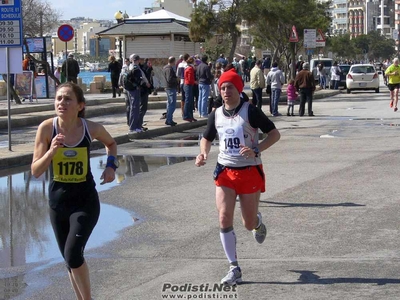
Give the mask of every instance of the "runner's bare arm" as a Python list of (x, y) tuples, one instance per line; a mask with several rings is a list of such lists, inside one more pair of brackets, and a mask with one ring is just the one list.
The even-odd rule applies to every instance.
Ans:
[(51, 141), (52, 129), (52, 123), (53, 119), (48, 119), (41, 123), (38, 128), (36, 136), (32, 163), (31, 166), (31, 172), (33, 176), (37, 178), (45, 172), (48, 168), (55, 153), (58, 148), (63, 147), (64, 141), (64, 136), (60, 134), (56, 135)]
[[(93, 139), (96, 139), (102, 143), (103, 143), (106, 149), (107, 156), (112, 156), (117, 157), (117, 144), (107, 130), (100, 124), (89, 121), (87, 121), (88, 127), (91, 135)], [(102, 174), (100, 178), (104, 180), (100, 184), (111, 182), (115, 179), (115, 172), (113, 168), (107, 167)]]
[(205, 165), (206, 163), (207, 158), (211, 148), (212, 143), (213, 142), (209, 141), (203, 137), (200, 142), (200, 153), (196, 158), (195, 165), (199, 167)]

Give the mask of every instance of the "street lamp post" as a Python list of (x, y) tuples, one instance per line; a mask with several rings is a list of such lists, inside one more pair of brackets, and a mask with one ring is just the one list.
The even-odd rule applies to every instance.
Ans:
[[(114, 15), (114, 17), (116, 20), (118, 24), (122, 23), (124, 19), (125, 16), (126, 15), (121, 12), (123, 11), (117, 11)], [(120, 37), (118, 37), (118, 43), (119, 53), (119, 57), (122, 61), (122, 38)]]
[(119, 58), (123, 61), (122, 45), (122, 39), (120, 36), (118, 40), (119, 40), (118, 48), (119, 46)]

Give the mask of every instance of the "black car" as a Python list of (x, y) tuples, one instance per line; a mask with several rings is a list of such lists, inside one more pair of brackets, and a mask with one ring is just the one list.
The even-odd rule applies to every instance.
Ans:
[[(348, 73), (351, 66), (347, 64), (342, 64), (338, 65), (341, 71), (340, 78), (339, 87), (344, 87), (345, 90), (346, 88), (346, 77)], [(333, 85), (333, 81), (331, 81), (331, 77), (330, 72), (327, 77), (327, 85), (329, 89), (333, 89), (334, 87)]]

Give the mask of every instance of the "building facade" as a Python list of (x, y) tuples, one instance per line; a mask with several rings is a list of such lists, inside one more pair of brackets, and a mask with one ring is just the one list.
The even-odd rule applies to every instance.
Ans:
[[(374, 31), (374, 30), (382, 32), (382, 29), (384, 35), (388, 37), (392, 36), (393, 29), (395, 28), (395, 0), (384, 0), (383, 11), (382, 8), (382, 0), (367, 0), (365, 8), (365, 16), (366, 20), (365, 25), (365, 35), (370, 31)], [(381, 16), (383, 13), (383, 23)]]
[(332, 23), (331, 25), (330, 34), (335, 35), (349, 33), (353, 38), (363, 34), (367, 34), (371, 31), (377, 31), (381, 32), (386, 36), (390, 38), (395, 27), (396, 14), (395, 7), (395, 0), (333, 0), (331, 8)]
[(331, 32), (329, 32), (333, 35), (343, 34), (347, 33), (348, 29), (348, 15), (347, 0), (334, 0), (332, 3), (332, 9), (331, 7), (332, 15), (332, 21)]
[(190, 19), (192, 13), (194, 8), (194, 3), (197, 1), (187, 0), (156, 0), (152, 7), (148, 7), (144, 9), (144, 14), (146, 14), (158, 11), (162, 9), (172, 12), (180, 16)]

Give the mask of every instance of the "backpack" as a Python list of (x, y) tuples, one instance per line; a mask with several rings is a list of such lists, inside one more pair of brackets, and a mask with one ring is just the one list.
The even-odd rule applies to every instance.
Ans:
[(140, 85), (141, 81), (141, 72), (137, 66), (134, 66), (134, 69), (130, 70), (128, 73), (124, 74), (123, 82), (123, 86), (125, 90), (129, 91), (133, 91), (137, 89)]

